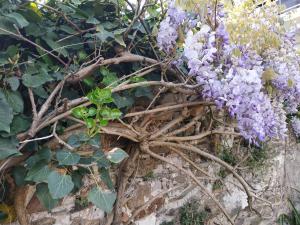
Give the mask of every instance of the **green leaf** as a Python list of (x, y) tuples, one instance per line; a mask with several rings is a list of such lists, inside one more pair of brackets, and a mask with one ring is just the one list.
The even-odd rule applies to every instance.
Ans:
[(108, 154), (106, 155), (108, 160), (114, 163), (119, 163), (124, 159), (129, 156), (128, 155), (124, 150), (123, 150), (119, 148), (115, 148), (110, 151), (106, 153)]
[(88, 196), (88, 200), (94, 204), (95, 206), (108, 213), (111, 212), (116, 199), (116, 193), (109, 191), (105, 191), (100, 189), (100, 188), (95, 187), (89, 192)]
[(58, 204), (59, 200), (55, 199), (53, 199), (49, 191), (48, 186), (48, 185), (44, 183), (41, 183), (36, 186), (36, 193), (37, 197), (44, 207), (49, 211), (55, 207)]
[(13, 119), (13, 110), (8, 103), (6, 99), (4, 94), (2, 92), (0, 88), (0, 131), (10, 132), (10, 125)]
[(77, 107), (72, 110), (72, 114), (77, 118), (80, 118), (78, 119), (84, 118), (88, 116), (88, 111), (86, 107)]
[(18, 142), (13, 138), (4, 138), (0, 137), (0, 160), (1, 160), (13, 155), (21, 155), (17, 148), (18, 144)]
[(24, 185), (25, 181), (25, 179), (27, 172), (25, 167), (23, 166), (17, 166), (13, 168), (12, 173), (14, 180), (17, 186), (21, 186)]
[(27, 181), (33, 181), (38, 183), (41, 182), (47, 182), (48, 177), (51, 172), (50, 167), (49, 169), (48, 165), (45, 165), (45, 161), (40, 161), (30, 169), (29, 170), (25, 179)]
[(10, 127), (10, 135), (15, 135), (26, 130), (30, 127), (31, 123), (30, 120), (21, 115), (18, 115), (14, 116), (14, 117)]
[(145, 87), (137, 87), (135, 91), (135, 96), (138, 97), (147, 97), (147, 98), (151, 99), (153, 98), (153, 94), (150, 89), (151, 88)]
[(102, 148), (101, 147), (101, 144), (100, 135), (98, 134), (94, 136), (88, 140), (87, 144), (88, 144), (98, 149)]
[(13, 24), (12, 20), (6, 17), (2, 16), (0, 16), (0, 35), (6, 35), (17, 34), (17, 32), (13, 25)]
[(89, 19), (85, 22), (87, 23), (97, 25), (95, 24), (100, 24), (100, 21), (93, 17), (89, 17), (91, 18), (87, 18)]
[(48, 148), (41, 148), (43, 149), (39, 149), (34, 155), (30, 157), (26, 160), (26, 164), (27, 168), (31, 168), (37, 164), (39, 162), (43, 160), (43, 162), (47, 163), (51, 161), (51, 150)]
[(56, 153), (56, 157), (59, 163), (59, 165), (74, 165), (78, 163), (80, 159), (80, 155), (79, 155), (76, 153), (75, 153), (68, 151), (61, 150)]
[(116, 93), (113, 93), (113, 97), (115, 105), (119, 108), (123, 108), (132, 106), (134, 103), (134, 99), (130, 96), (122, 96)]
[(8, 104), (9, 104), (15, 113), (22, 113), (24, 109), (24, 103), (22, 97), (20, 93), (16, 91), (14, 92), (10, 91), (6, 91), (5, 93)]
[(96, 115), (97, 111), (96, 108), (92, 107), (88, 109), (88, 115), (92, 117)]
[(88, 129), (90, 129), (96, 126), (96, 123), (94, 119), (92, 118), (88, 118), (84, 120), (86, 121), (85, 122)]
[(22, 76), (22, 80), (23, 84), (27, 87), (31, 87), (36, 88), (40, 86), (49, 81), (51, 81), (54, 79), (44, 70), (40, 71), (37, 75), (34, 75), (26, 73)]
[(93, 103), (97, 105), (100, 104), (100, 105), (109, 103), (113, 102), (113, 100), (111, 96), (112, 94), (111, 89), (107, 88), (103, 89), (97, 88), (91, 92), (87, 95), (88, 99)]
[(109, 71), (107, 68), (103, 67), (100, 69), (100, 71), (103, 76), (103, 78), (102, 83), (106, 86), (110, 85), (110, 84), (114, 83), (113, 87), (117, 85), (119, 83), (115, 81), (118, 81), (118, 77), (117, 77), (116, 73)]
[(108, 107), (104, 107), (99, 111), (100, 113), (100, 115), (104, 118), (102, 119), (108, 120), (112, 120), (120, 118), (120, 117), (122, 114), (120, 110), (116, 108), (114, 109), (112, 109)]
[(101, 178), (105, 183), (109, 189), (113, 190), (114, 189), (114, 185), (111, 179), (109, 172), (109, 170), (105, 168), (101, 168), (100, 170)]
[(98, 150), (94, 153), (93, 158), (98, 165), (99, 168), (109, 168), (111, 164), (110, 163), (110, 162), (106, 157), (103, 151), (99, 150)]
[(44, 37), (42, 38), (52, 50), (58, 53), (64, 55), (62, 56), (67, 57), (68, 55), (68, 53), (63, 46), (62, 46), (57, 42), (53, 40), (49, 37)]
[(13, 19), (15, 21), (16, 21), (17, 24), (19, 28), (23, 28), (29, 25), (29, 23), (21, 14), (13, 12), (14, 13), (7, 14), (6, 17)]
[(10, 86), (13, 91), (16, 91), (18, 88), (20, 83), (18, 78), (14, 77), (11, 77), (6, 80), (7, 82)]
[(78, 135), (74, 134), (70, 136), (67, 141), (68, 144), (75, 148), (80, 147), (81, 145), (80, 137)]
[(80, 170), (77, 170), (73, 172), (71, 176), (72, 178), (73, 184), (74, 182), (74, 188), (75, 186), (76, 190), (78, 190), (82, 187), (83, 183), (82, 179), (83, 177), (83, 175), (78, 171)]
[(55, 199), (58, 199), (63, 197), (67, 195), (71, 192), (74, 187), (74, 182), (73, 184), (71, 176), (67, 175), (62, 175), (55, 171), (52, 171), (48, 177), (48, 185), (51, 196)]
[(123, 39), (123, 36), (121, 35), (115, 35), (115, 41), (119, 44), (124, 47), (126, 47), (126, 45)]

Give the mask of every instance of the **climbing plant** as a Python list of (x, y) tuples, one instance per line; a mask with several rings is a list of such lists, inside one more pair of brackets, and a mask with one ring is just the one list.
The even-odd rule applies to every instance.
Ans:
[[(300, 59), (295, 47), (294, 33), (286, 31), (279, 20), (280, 8), (274, 1), (245, 1), (238, 5), (228, 1), (181, 1), (161, 2), (152, 0), (132, 2), (125, 0), (57, 0), (41, 1), (1, 0), (0, 5), (0, 160), (0, 171), (12, 175), (18, 193), (26, 194), (23, 188), (34, 186), (36, 195), (45, 208), (50, 210), (57, 205), (62, 198), (73, 193), (81, 193), (84, 176), (93, 180), (86, 197), (89, 202), (111, 215), (115, 224), (120, 224), (126, 185), (135, 168), (135, 162), (141, 153), (170, 164), (191, 178), (216, 204), (233, 225), (232, 219), (210, 191), (206, 190), (199, 180), (190, 171), (175, 164), (153, 151), (155, 147), (165, 148), (174, 152), (198, 169), (185, 152), (191, 152), (216, 162), (232, 173), (248, 195), (248, 204), (251, 209), (255, 194), (232, 166), (212, 153), (198, 148), (201, 141), (221, 143), (221, 135), (230, 136), (234, 141), (242, 139), (248, 144), (258, 147), (270, 139), (286, 139), (288, 122), (292, 121), (295, 134), (299, 135), (299, 121), (297, 112), (300, 96)], [(15, 207), (18, 219), (22, 225), (29, 222), (23, 215), (27, 206), (21, 204)], [(1, 200), (10, 204), (10, 200), (6, 193)], [(113, 173), (117, 174), (117, 180), (110, 178)]]

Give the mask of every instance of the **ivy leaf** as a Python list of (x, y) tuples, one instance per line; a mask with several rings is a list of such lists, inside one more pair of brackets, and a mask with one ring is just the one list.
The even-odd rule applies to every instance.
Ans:
[(100, 135), (98, 134), (94, 136), (88, 140), (87, 144), (88, 144), (98, 149), (102, 148), (101, 147), (101, 144)]
[(109, 191), (105, 191), (100, 189), (100, 188), (95, 187), (89, 192), (88, 197), (88, 201), (92, 202), (95, 206), (108, 213), (111, 212), (116, 199), (116, 193)]
[(22, 98), (19, 92), (15, 91), (16, 92), (6, 91), (5, 93), (8, 104), (9, 104), (15, 113), (22, 113), (24, 109), (24, 103)]
[(21, 115), (16, 115), (18, 116), (14, 116), (13, 120), (10, 127), (10, 134), (8, 135), (15, 135), (26, 130), (30, 127), (31, 123), (28, 119)]
[(109, 170), (105, 168), (101, 168), (100, 170), (101, 178), (105, 183), (109, 189), (113, 190), (114, 189), (114, 185), (111, 179), (109, 172)]
[(54, 199), (58, 199), (63, 197), (67, 195), (71, 192), (74, 187), (74, 182), (73, 184), (71, 176), (67, 175), (62, 175), (55, 171), (52, 171), (48, 177), (48, 187), (51, 195)]
[(135, 96), (138, 97), (147, 97), (147, 98), (151, 99), (153, 98), (153, 94), (150, 89), (151, 88), (145, 87), (137, 87), (135, 91)]
[(22, 80), (24, 85), (27, 87), (31, 87), (36, 88), (40, 86), (49, 81), (52, 81), (53, 79), (46, 71), (42, 70), (41, 71), (39, 74), (35, 75), (30, 74), (26, 73), (22, 76)]
[(126, 47), (126, 45), (123, 39), (123, 36), (121, 35), (115, 35), (115, 41), (119, 44), (124, 47)]
[(92, 24), (97, 25), (95, 24), (100, 24), (100, 21), (93, 17), (91, 17), (87, 19), (86, 23)]
[(59, 163), (59, 165), (74, 165), (79, 162), (80, 158), (80, 154), (79, 156), (77, 153), (75, 153), (68, 151), (61, 150), (56, 153), (56, 157)]
[(107, 152), (107, 159), (112, 162), (115, 163), (119, 163), (124, 159), (129, 156), (128, 155), (124, 150), (123, 150), (119, 148), (115, 148), (111, 150), (112, 151)]
[(25, 179), (27, 172), (25, 167), (23, 166), (17, 166), (13, 168), (12, 173), (14, 180), (17, 186), (21, 186), (24, 185), (25, 181)]
[(0, 88), (0, 131), (10, 132), (10, 125), (13, 119), (13, 111), (9, 104), (8, 103), (5, 97), (5, 96), (1, 90)]
[(20, 83), (18, 78), (14, 77), (8, 77), (10, 78), (6, 79), (6, 81), (10, 86), (13, 91), (16, 91), (18, 88)]
[(7, 17), (15, 21), (16, 21), (17, 24), (19, 28), (23, 28), (29, 25), (29, 23), (21, 14), (13, 12), (14, 13), (7, 14), (6, 17)]
[(109, 168), (111, 164), (110, 163), (110, 162), (106, 157), (103, 151), (99, 150), (98, 150), (94, 153), (93, 158), (97, 164), (99, 168)]
[(43, 148), (39, 150), (33, 156), (29, 157), (26, 161), (27, 168), (31, 168), (37, 164), (35, 163), (37, 163), (43, 160), (43, 161), (47, 163), (50, 162), (51, 158), (51, 152), (49, 148)]
[(4, 138), (0, 137), (0, 160), (1, 160), (13, 155), (21, 155), (21, 153), (17, 150), (18, 142), (13, 138)]
[(80, 147), (81, 145), (80, 137), (78, 135), (74, 134), (72, 135), (68, 138), (67, 143), (73, 147), (76, 148)]
[(128, 96), (122, 96), (116, 93), (113, 93), (113, 97), (115, 105), (119, 108), (123, 108), (132, 106), (134, 103), (134, 99), (132, 97)]
[(49, 191), (48, 186), (48, 185), (44, 183), (41, 183), (36, 186), (36, 193), (37, 197), (44, 207), (49, 211), (55, 207), (58, 204), (59, 200), (57, 199), (53, 199)]
[(40, 161), (30, 169), (29, 170), (25, 179), (27, 181), (33, 181), (38, 183), (41, 182), (47, 182), (47, 179), (51, 171), (47, 164), (46, 166), (45, 163), (45, 161)]
[(111, 89), (107, 88), (103, 89), (97, 88), (91, 92), (87, 95), (88, 99), (93, 103), (97, 105), (100, 104), (105, 104), (113, 102), (112, 94)]

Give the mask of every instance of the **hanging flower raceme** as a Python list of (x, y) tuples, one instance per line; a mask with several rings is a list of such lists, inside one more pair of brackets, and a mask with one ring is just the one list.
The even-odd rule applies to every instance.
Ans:
[(171, 2), (168, 9), (166, 18), (161, 22), (160, 27), (157, 38), (158, 47), (167, 53), (169, 53), (173, 50), (176, 43), (176, 41), (178, 37), (178, 29), (179, 27), (183, 22), (186, 17), (186, 13), (181, 9), (175, 6), (175, 2)]
[[(282, 35), (282, 43), (280, 49), (270, 47), (267, 52), (261, 53), (255, 49), (255, 44), (238, 44), (230, 41), (230, 36), (225, 26), (226, 15), (224, 11), (223, 5), (219, 3), (216, 7), (207, 6), (207, 17), (201, 16), (202, 20), (189, 26), (190, 20), (185, 20), (185, 29), (189, 29), (186, 33), (183, 53), (182, 57), (189, 69), (189, 75), (194, 76), (196, 80), (202, 87), (202, 98), (208, 101), (214, 101), (219, 109), (223, 108), (226, 109), (231, 117), (236, 119), (238, 128), (243, 137), (253, 143), (257, 144), (270, 138), (285, 138), (287, 133), (286, 112), (295, 112), (300, 103), (300, 60), (293, 46), (294, 37), (291, 35)], [(171, 24), (175, 35), (167, 45), (160, 44), (161, 48), (167, 52), (174, 48), (177, 36), (176, 30), (180, 24), (184, 19), (178, 17), (176, 21), (171, 16), (176, 12), (174, 4), (169, 8), (167, 17), (161, 24), (161, 33), (166, 23)], [(280, 37), (277, 27), (274, 31), (270, 28), (270, 32), (276, 32), (276, 37)], [(162, 34), (159, 33), (158, 39), (162, 38)], [(165, 44), (168, 40), (162, 40)]]

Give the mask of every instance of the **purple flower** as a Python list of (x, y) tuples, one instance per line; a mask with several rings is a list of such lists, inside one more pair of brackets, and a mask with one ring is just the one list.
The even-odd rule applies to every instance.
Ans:
[(300, 119), (296, 117), (293, 117), (292, 121), (291, 119), (291, 124), (294, 132), (297, 137), (300, 137)]

